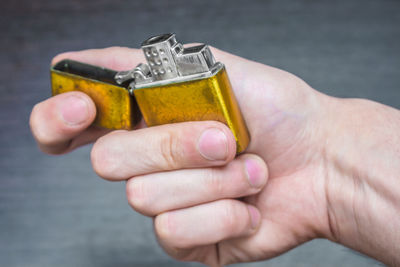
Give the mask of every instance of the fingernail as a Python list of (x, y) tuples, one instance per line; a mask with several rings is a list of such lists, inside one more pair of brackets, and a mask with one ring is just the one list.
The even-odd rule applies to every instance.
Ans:
[(246, 169), (247, 177), (251, 186), (257, 188), (261, 187), (264, 183), (264, 179), (261, 167), (259, 165), (257, 161), (253, 159), (246, 159), (245, 161), (245, 165)]
[(81, 124), (87, 120), (89, 116), (88, 107), (87, 102), (83, 99), (79, 97), (75, 96), (70, 96), (63, 100), (63, 101), (60, 106), (60, 111), (62, 119), (64, 120), (66, 124), (75, 125)]
[(259, 226), (261, 218), (260, 212), (254, 206), (248, 205), (248, 209), (251, 221), (251, 227), (252, 229), (256, 229)]
[(209, 160), (225, 160), (228, 155), (228, 145), (227, 138), (224, 132), (216, 128), (211, 128), (204, 131), (201, 135), (198, 142), (198, 149), (201, 155), (205, 158)]

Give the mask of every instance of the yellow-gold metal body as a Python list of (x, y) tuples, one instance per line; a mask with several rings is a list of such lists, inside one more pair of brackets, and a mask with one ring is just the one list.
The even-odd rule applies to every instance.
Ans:
[(116, 71), (71, 60), (64, 60), (51, 67), (52, 95), (73, 91), (80, 91), (90, 96), (96, 106), (97, 112), (94, 125), (111, 129), (133, 129), (142, 117), (149, 127), (158, 125), (190, 121), (203, 121), (212, 120), (222, 122), (230, 128), (235, 138), (237, 146), (237, 153), (244, 151), (250, 142), (250, 137), (245, 122), (234, 94), (224, 65), (220, 62), (216, 62), (209, 47), (204, 44), (186, 47), (176, 41), (175, 34), (168, 33), (148, 38), (141, 44), (147, 63), (139, 63), (134, 69), (117, 72)]
[(235, 97), (227, 74), (224, 67), (211, 77), (196, 80), (167, 84), (162, 86), (138, 88), (133, 90), (134, 95), (147, 125), (150, 126), (188, 121), (201, 121), (212, 120), (219, 121), (226, 124), (231, 130), (236, 140), (237, 146), (237, 153), (242, 152), (248, 145), (250, 139), (246, 126)]
[[(127, 88), (80, 75), (71, 73), (67, 70), (61, 70), (51, 67), (50, 71), (51, 75), (52, 95), (55, 95), (67, 92), (76, 91), (80, 91), (88, 95), (92, 99), (96, 106), (97, 114), (94, 123), (94, 125), (110, 129), (133, 129), (135, 125), (140, 118), (140, 113), (136, 105), (135, 100), (130, 94)], [(103, 70), (105, 69), (102, 68), (85, 64), (87, 66)], [(72, 61), (67, 61), (67, 64), (71, 64)], [(83, 64), (78, 62), (78, 64)]]

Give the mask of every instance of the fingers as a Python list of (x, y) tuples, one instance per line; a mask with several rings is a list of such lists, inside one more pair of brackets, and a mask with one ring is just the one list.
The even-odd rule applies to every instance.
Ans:
[(163, 213), (155, 218), (155, 231), (160, 242), (167, 251), (173, 251), (177, 249), (185, 249), (217, 243), (223, 240), (251, 235), (256, 231), (261, 221), (261, 217), (257, 208), (237, 200), (221, 200), (189, 208)]
[(126, 70), (134, 68), (137, 64), (141, 62), (146, 62), (142, 51), (138, 49), (134, 49), (123, 47), (108, 47), (110, 48), (98, 49), (92, 49), (79, 51), (67, 52), (58, 55), (54, 57), (51, 64), (53, 65), (60, 61), (64, 59), (69, 59), (78, 61), (90, 64), (104, 67), (119, 71), (122, 70)]
[(223, 167), (219, 167), (199, 169), (187, 169), (162, 173), (157, 173), (135, 177), (128, 180), (126, 188), (128, 201), (131, 206), (137, 211), (148, 216), (153, 216), (170, 210), (174, 210), (222, 199), (235, 198), (256, 194), (263, 188), (267, 181), (268, 172), (267, 167), (263, 160), (256, 155), (246, 154), (240, 156)]
[[(30, 118), (30, 126), (33, 134), (41, 150), (50, 154), (58, 154), (63, 153), (77, 146), (90, 141), (87, 135), (80, 134), (93, 122), (96, 114), (95, 106), (91, 99), (86, 95), (80, 92), (72, 92), (55, 96), (36, 105), (33, 109)], [(81, 141), (75, 142), (72, 141), (74, 137), (81, 136)], [(92, 134), (99, 131), (91, 130)]]
[(91, 155), (93, 168), (99, 176), (109, 180), (125, 180), (134, 176), (152, 173), (162, 171), (201, 167), (218, 166), (224, 165), (235, 157), (236, 149), (236, 144), (233, 135), (227, 126), (221, 123), (212, 121), (204, 121), (202, 122), (188, 122), (158, 126), (134, 131), (116, 131), (98, 139), (93, 147)]

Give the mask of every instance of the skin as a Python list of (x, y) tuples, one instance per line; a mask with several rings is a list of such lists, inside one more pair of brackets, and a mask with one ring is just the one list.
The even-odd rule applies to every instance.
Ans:
[[(224, 63), (251, 136), (251, 142), (245, 153), (235, 157), (235, 140), (226, 125), (211, 121), (179, 123), (146, 128), (143, 122), (133, 131), (110, 131), (89, 127), (97, 111), (89, 97), (79, 92), (68, 93), (49, 98), (33, 107), (30, 122), (32, 132), (42, 150), (50, 154), (62, 154), (88, 143), (94, 142), (91, 157), (93, 168), (100, 177), (113, 181), (126, 181), (126, 191), (128, 202), (136, 211), (154, 218), (154, 230), (160, 244), (168, 254), (179, 260), (201, 262), (211, 266), (219, 266), (239, 262), (257, 261), (274, 257), (314, 238), (325, 238), (352, 248), (393, 266), (400, 266), (400, 176), (400, 111), (371, 101), (356, 99), (339, 99), (323, 95), (292, 74), (229, 54), (213, 48), (216, 59)], [(117, 70), (131, 69), (144, 60), (141, 50), (114, 47), (112, 48), (63, 53), (54, 58), (53, 63), (68, 58)]]

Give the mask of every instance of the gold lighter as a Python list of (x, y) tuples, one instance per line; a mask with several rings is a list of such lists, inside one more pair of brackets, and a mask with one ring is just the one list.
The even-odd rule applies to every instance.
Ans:
[(142, 115), (147, 126), (151, 126), (188, 121), (196, 121), (215, 120), (226, 124), (231, 130), (236, 140), (238, 154), (247, 148), (250, 138), (247, 128), (230, 84), (224, 65), (220, 62), (216, 62), (208, 46), (204, 44), (184, 48), (181, 43), (177, 42), (174, 34), (164, 34), (149, 38), (142, 43), (142, 48), (148, 64), (142, 63), (132, 70), (118, 72), (111, 70), (70, 60), (64, 60), (51, 67), (52, 90), (53, 95), (76, 90), (86, 93), (93, 99), (97, 109), (97, 116), (94, 125), (112, 129), (132, 129), (140, 120)]

